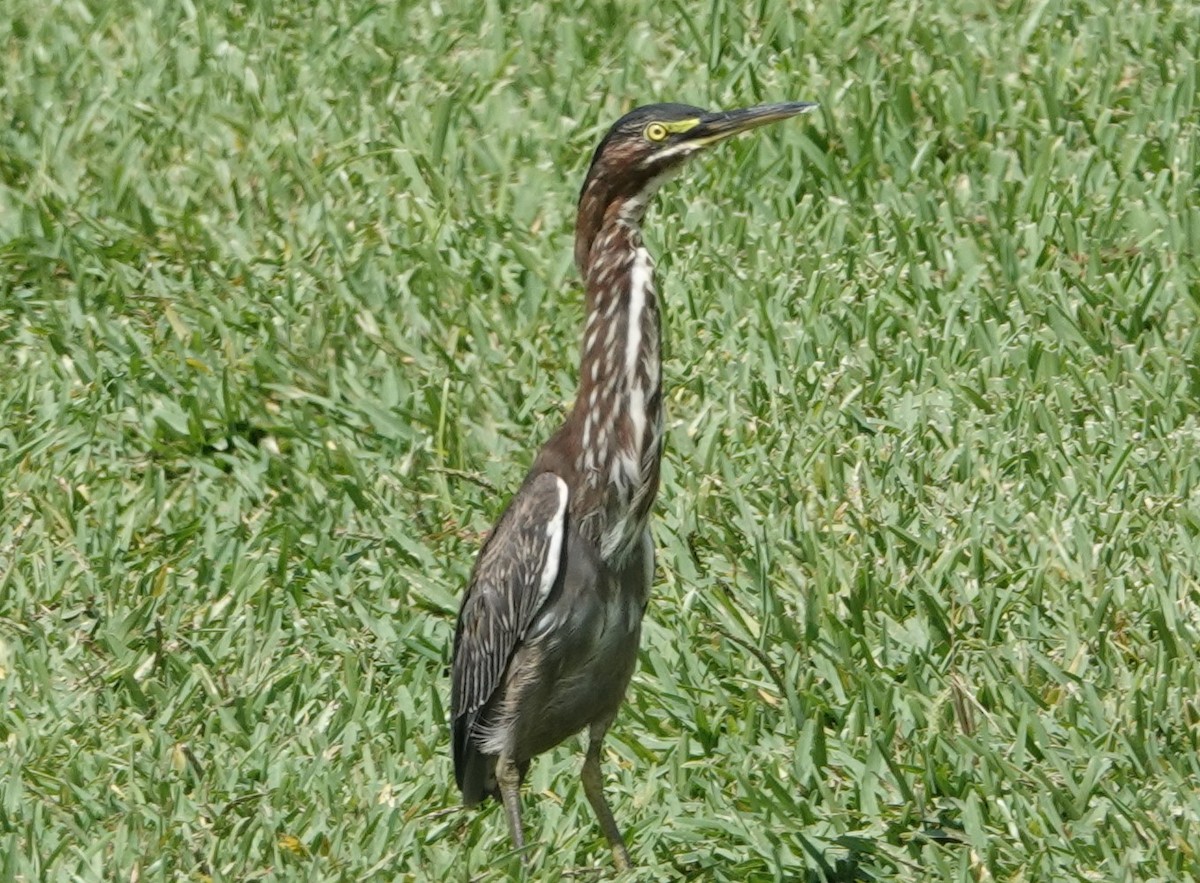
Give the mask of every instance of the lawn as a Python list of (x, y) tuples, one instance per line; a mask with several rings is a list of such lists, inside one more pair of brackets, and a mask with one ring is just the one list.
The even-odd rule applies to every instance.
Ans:
[[(818, 100), (819, 111), (722, 146), (666, 187), (646, 220), (665, 310), (667, 452), (654, 526), (661, 557), (638, 673), (607, 745), (607, 790), (644, 880), (1179, 880), (1200, 877), (1200, 6), (1070, 0), (822, 3), (440, 2), (424, 3), (5, 0), (0, 22), (0, 880), (489, 880), (520, 876), (500, 809), (460, 810), (449, 757), (447, 662), (457, 603), (482, 535), (572, 401), (583, 310), (571, 254), (575, 197), (594, 144), (615, 118), (637, 103), (672, 100), (723, 108), (777, 100)], [(570, 742), (535, 763), (525, 789), (532, 880), (598, 879), (613, 865), (578, 781), (579, 744)]]

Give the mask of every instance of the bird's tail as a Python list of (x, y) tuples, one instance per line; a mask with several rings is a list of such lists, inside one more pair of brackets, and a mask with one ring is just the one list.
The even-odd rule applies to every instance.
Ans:
[(473, 807), (489, 796), (497, 796), (497, 788), (495, 774), (497, 760), (496, 756), (486, 755), (473, 746), (468, 746), (465, 756), (456, 768), (458, 784), (463, 796), (464, 806)]
[(471, 737), (475, 721), (475, 715), (468, 714), (455, 719), (453, 723), (453, 757), (457, 784), (463, 795), (464, 804), (469, 807), (476, 805), (486, 797), (496, 793), (495, 771), (497, 759), (494, 755), (488, 755), (481, 752)]
[[(453, 756), (457, 784), (462, 794), (465, 807), (473, 807), (488, 797), (501, 798), (496, 778), (496, 769), (499, 758), (495, 755), (485, 753), (478, 748), (471, 736), (471, 722), (464, 717), (454, 721), (453, 734)], [(530, 759), (518, 763), (519, 782), (523, 782), (530, 767)]]

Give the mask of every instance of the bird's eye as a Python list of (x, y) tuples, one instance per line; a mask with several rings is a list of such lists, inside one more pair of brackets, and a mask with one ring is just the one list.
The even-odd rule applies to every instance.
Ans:
[(646, 128), (644, 133), (646, 138), (651, 141), (658, 142), (665, 140), (668, 134), (667, 129), (660, 123), (650, 123)]

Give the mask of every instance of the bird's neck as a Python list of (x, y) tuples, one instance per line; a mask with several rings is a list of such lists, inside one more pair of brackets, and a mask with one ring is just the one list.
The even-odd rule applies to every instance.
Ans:
[(595, 234), (585, 272), (587, 317), (582, 347), (580, 386), (570, 420), (577, 445), (576, 465), (584, 492), (579, 495), (575, 514), (585, 535), (591, 534), (605, 560), (622, 559), (639, 544), (657, 489), (662, 440), (661, 324), (653, 277), (653, 260), (645, 248), (633, 217), (616, 214)]

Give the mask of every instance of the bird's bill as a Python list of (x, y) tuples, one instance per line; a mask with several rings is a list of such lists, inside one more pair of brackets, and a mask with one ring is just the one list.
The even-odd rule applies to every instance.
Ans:
[(810, 102), (790, 102), (761, 105), (738, 110), (718, 112), (705, 115), (694, 128), (687, 132), (685, 136), (688, 142), (706, 145), (767, 124), (792, 117), (816, 108), (818, 104)]

